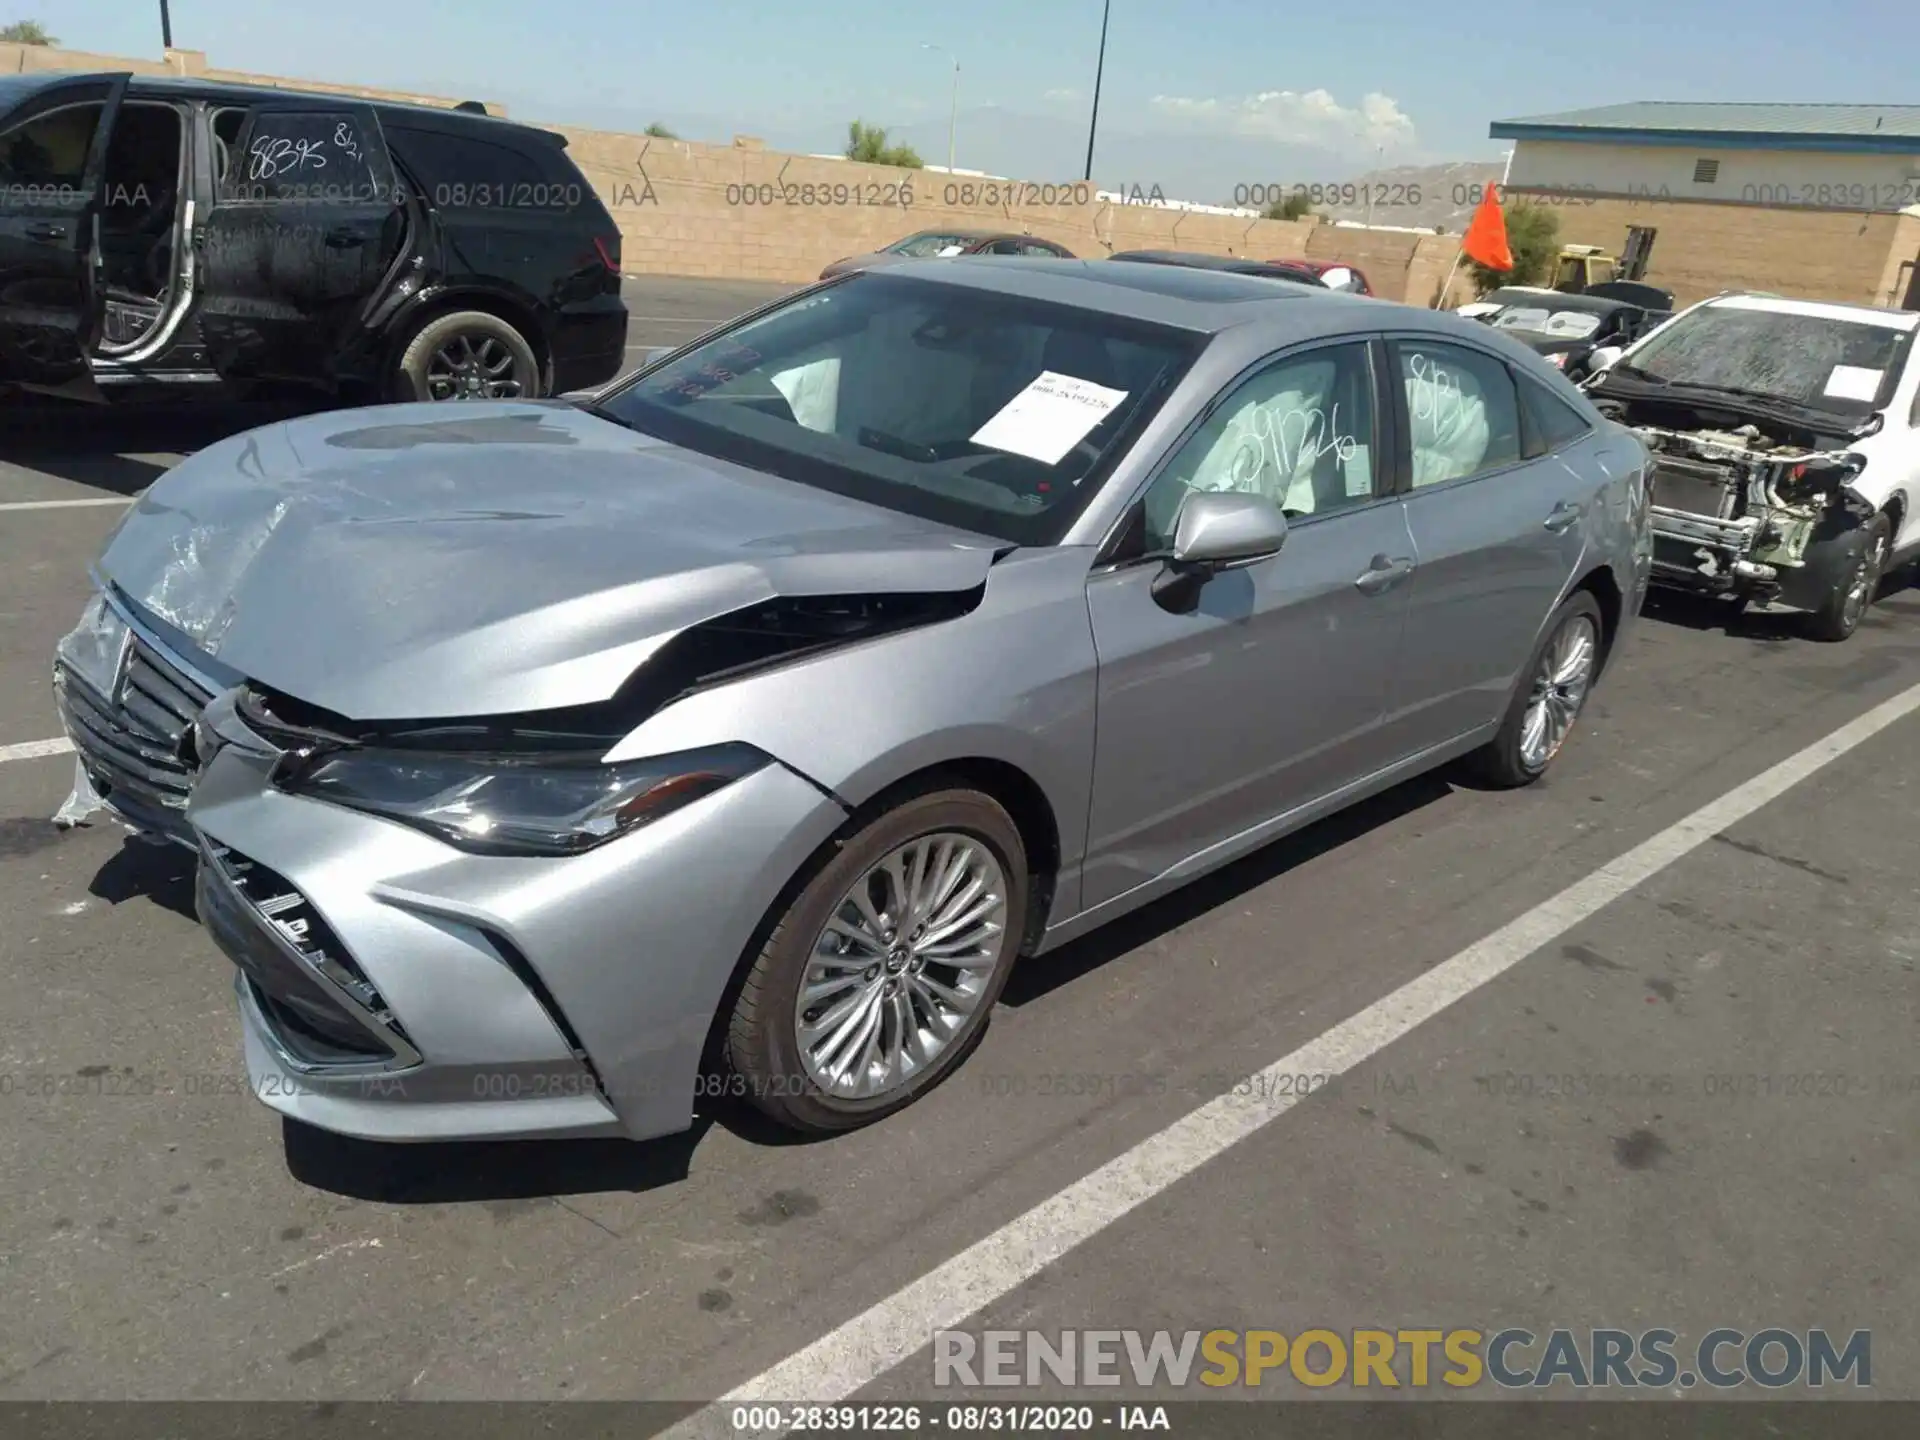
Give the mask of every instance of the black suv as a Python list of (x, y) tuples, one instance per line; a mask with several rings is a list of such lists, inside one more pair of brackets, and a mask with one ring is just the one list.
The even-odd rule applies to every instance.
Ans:
[(91, 400), (210, 384), (244, 392), (289, 384), (322, 387), (357, 399), (424, 400), (547, 395), (597, 386), (619, 372), (627, 339), (619, 229), (557, 135), (465, 107), (450, 110), (325, 94), (117, 74), (56, 73), (0, 78), (0, 384)]

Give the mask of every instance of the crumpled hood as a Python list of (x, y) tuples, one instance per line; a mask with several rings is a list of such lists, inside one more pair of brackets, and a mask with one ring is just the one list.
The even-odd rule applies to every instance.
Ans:
[(190, 458), (158, 480), (131, 510), (99, 560), (103, 578), (229, 668), (283, 693), (357, 720), (454, 718), (592, 704), (609, 698), (652, 652), (682, 628), (779, 595), (963, 591), (984, 583), (994, 542), (676, 448), (555, 401), (390, 406), (314, 416), (234, 436)]

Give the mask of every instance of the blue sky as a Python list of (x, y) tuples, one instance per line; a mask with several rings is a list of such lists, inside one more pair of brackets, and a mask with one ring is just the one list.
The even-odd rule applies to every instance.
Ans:
[[(1475, 7), (1408, 0), (1284, 7), (1252, 0), (1114, 0), (1094, 178), (1213, 200), (1240, 182), (1336, 180), (1376, 165), (1498, 158), (1486, 126), (1496, 118), (1637, 99), (1919, 102), (1920, 8), (1880, 0), (1827, 0), (1810, 35), (1803, 6), (1776, 0), (1671, 0), (1656, 6), (1524, 6), (1518, 17), (1475, 22)], [(496, 99), (522, 118), (634, 129), (658, 119), (691, 139), (753, 134), (780, 148), (837, 149), (854, 115), (883, 124), (939, 164), (947, 152), (951, 59), (923, 46), (941, 44), (960, 59), (957, 164), (1030, 180), (1080, 177), (1101, 12), (1100, 0), (973, 0), (950, 5), (724, 0), (671, 5), (637, 0), (443, 0), (409, 4), (394, 0), (171, 0), (175, 45), (205, 50), (215, 66)], [(160, 0), (0, 0), (0, 19), (36, 18), (69, 48), (158, 55)]]

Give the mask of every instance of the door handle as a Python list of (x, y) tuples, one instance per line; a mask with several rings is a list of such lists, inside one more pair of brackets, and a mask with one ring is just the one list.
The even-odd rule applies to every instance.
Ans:
[(328, 248), (343, 249), (361, 247), (365, 242), (365, 237), (357, 232), (343, 228), (328, 231), (324, 237), (324, 243)]
[(65, 225), (48, 223), (29, 224), (25, 232), (26, 236), (33, 240), (50, 242), (66, 239), (69, 231)]
[(1394, 587), (1412, 573), (1414, 566), (1413, 559), (1402, 557), (1390, 558), (1384, 554), (1376, 554), (1368, 566), (1354, 581), (1355, 586), (1364, 594), (1371, 596), (1382, 594)]
[(1578, 521), (1584, 513), (1585, 506), (1571, 502), (1563, 501), (1556, 504), (1550, 512), (1543, 523), (1547, 530), (1557, 533), (1565, 531)]

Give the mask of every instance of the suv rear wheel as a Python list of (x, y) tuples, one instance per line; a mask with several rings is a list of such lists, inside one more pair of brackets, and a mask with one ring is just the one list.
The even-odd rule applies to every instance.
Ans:
[(492, 313), (469, 310), (447, 314), (431, 320), (414, 335), (401, 354), (394, 379), (395, 399), (402, 402), (477, 399), (529, 399), (541, 396), (541, 370), (533, 348), (514, 326)]

